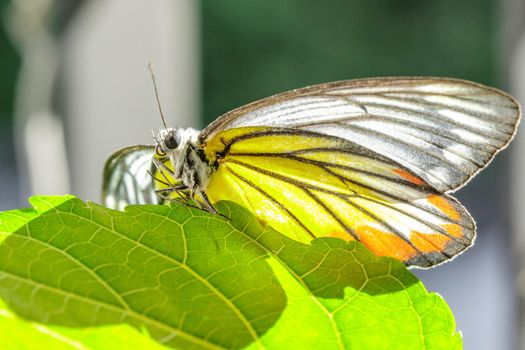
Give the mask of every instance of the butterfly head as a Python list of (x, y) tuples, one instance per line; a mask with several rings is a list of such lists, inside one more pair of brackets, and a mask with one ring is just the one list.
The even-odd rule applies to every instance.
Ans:
[(181, 137), (181, 133), (179, 129), (170, 128), (166, 128), (159, 131), (158, 135), (154, 135), (156, 146), (156, 153), (160, 156), (165, 156), (169, 154), (173, 154), (181, 145), (182, 141)]
[(156, 143), (155, 150), (156, 154), (153, 159), (154, 164), (162, 175), (164, 185), (168, 183), (173, 192), (180, 194), (180, 191), (189, 190), (193, 193), (203, 191), (208, 182), (212, 170), (205, 158), (199, 153), (200, 149), (197, 142), (199, 134), (197, 130), (190, 128), (166, 128), (161, 130), (154, 137)]
[(161, 129), (157, 135), (154, 135), (156, 146), (156, 153), (160, 156), (167, 156), (177, 155), (183, 151), (189, 143), (190, 143), (195, 141), (198, 135), (197, 131), (191, 128), (184, 129), (178, 128), (168, 128), (164, 129)]

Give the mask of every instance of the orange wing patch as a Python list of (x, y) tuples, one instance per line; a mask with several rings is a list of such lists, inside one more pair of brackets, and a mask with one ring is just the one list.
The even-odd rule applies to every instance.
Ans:
[(392, 172), (408, 181), (413, 184), (418, 185), (418, 186), (424, 184), (424, 181), (420, 178), (403, 169), (393, 169)]
[(357, 228), (356, 233), (359, 237), (360, 242), (363, 244), (378, 256), (388, 256), (396, 258), (403, 261), (408, 261), (417, 256), (418, 252), (404, 240), (395, 234), (383, 231), (373, 227), (364, 225)]
[(391, 232), (386, 232), (373, 227), (364, 225), (357, 228), (356, 232), (359, 237), (359, 241), (372, 251), (376, 256), (389, 256), (404, 261), (405, 263), (420, 260), (427, 261), (435, 259), (439, 256), (454, 255), (466, 247), (459, 248), (457, 243), (453, 237), (464, 238), (460, 225), (454, 224), (443, 224), (442, 226), (450, 236), (445, 235), (441, 233), (424, 233), (415, 231), (411, 231), (410, 236), (410, 243), (401, 237)]
[(412, 231), (411, 236), (411, 240), (416, 247), (423, 253), (441, 252), (446, 250), (447, 245), (452, 239), (446, 236), (441, 234), (429, 233), (423, 233)]
[(442, 224), (441, 227), (443, 227), (451, 236), (459, 238), (464, 236), (461, 227), (457, 224)]
[(428, 201), (432, 204), (437, 208), (439, 209), (450, 218), (455, 221), (459, 220), (461, 216), (459, 212), (454, 208), (452, 204), (443, 197), (438, 195), (432, 194), (431, 194), (427, 196)]

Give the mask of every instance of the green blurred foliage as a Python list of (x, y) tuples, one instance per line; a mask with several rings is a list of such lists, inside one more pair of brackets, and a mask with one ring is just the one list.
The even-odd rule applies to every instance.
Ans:
[(10, 42), (6, 32), (5, 13), (6, 5), (10, 2), (7, 0), (0, 0), (0, 72), (0, 128), (3, 125), (10, 124), (12, 119), (14, 96), (14, 92), (15, 82), (19, 64), (19, 58)]
[(430, 1), (408, 0), (331, 0), (325, 1), (307, 0), (270, 1), (266, 0), (202, 0), (203, 96), (203, 110), (206, 124), (224, 112), (254, 100), (287, 90), (317, 83), (363, 77), (394, 75), (418, 75), (449, 76), (473, 80), (487, 84), (493, 84), (496, 76), (494, 48), (496, 23), (495, 2), (491, 0), (436, 0)]

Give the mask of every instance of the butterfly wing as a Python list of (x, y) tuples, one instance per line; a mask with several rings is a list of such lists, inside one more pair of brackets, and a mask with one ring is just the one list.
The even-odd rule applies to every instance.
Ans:
[(471, 245), (475, 234), (475, 225), (469, 214), (454, 198), (439, 193), (417, 175), (394, 161), (359, 145), (340, 138), (296, 129), (252, 127), (225, 130), (212, 139), (207, 148), (208, 157), (217, 156), (218, 168), (212, 176), (206, 192), (211, 201), (231, 200), (251, 209), (261, 221), (267, 223), (282, 233), (300, 241), (307, 242), (317, 237), (329, 236), (360, 241), (377, 255), (395, 257), (410, 265), (425, 267), (433, 266), (451, 258)]
[[(292, 91), (253, 103), (228, 113), (211, 124), (200, 134), (199, 143), (216, 170), (210, 178), (206, 192), (212, 202), (229, 199), (252, 209), (259, 219), (297, 240), (306, 242), (316, 237), (333, 236), (362, 242), (376, 254), (396, 257), (409, 265), (429, 267), (450, 259), (471, 245), (475, 235), (475, 224), (466, 210), (453, 198), (443, 193), (458, 188), (489, 163), (495, 154), (511, 141), (520, 119), (520, 107), (514, 99), (501, 91), (467, 81), (438, 78), (381, 78), (330, 83)], [(148, 170), (154, 152), (151, 146), (138, 146), (123, 150), (114, 155), (106, 165), (104, 189), (108, 204), (121, 208), (125, 204), (158, 202)], [(155, 187), (178, 198), (177, 187), (169, 164), (156, 162)]]
[(469, 179), (490, 162), (494, 155), (508, 144), (514, 135), (520, 116), (520, 105), (509, 95), (496, 89), (463, 80), (443, 78), (379, 78), (336, 82), (314, 86), (288, 92), (255, 102), (227, 113), (206, 128), (201, 134), (201, 143), (205, 145), (222, 131), (242, 127), (285, 127), (333, 136), (350, 141), (395, 161), (410, 170), (439, 192), (451, 191), (466, 183)]
[(121, 210), (127, 205), (134, 204), (159, 204), (158, 198), (154, 191), (153, 182), (150, 172), (155, 171), (152, 167), (152, 160), (154, 153), (154, 146), (140, 145), (125, 148), (113, 154), (107, 161), (105, 165), (103, 179), (103, 199), (104, 205), (110, 208)]
[(317, 237), (330, 236), (359, 240), (377, 254), (396, 257), (409, 265), (429, 267), (450, 259), (471, 245), (475, 236), (475, 224), (466, 210), (453, 198), (443, 193), (457, 189), (488, 164), (495, 154), (509, 143), (514, 134), (520, 119), (520, 106), (512, 97), (498, 90), (463, 80), (436, 78), (380, 78), (329, 83), (287, 92), (245, 106), (228, 113), (211, 124), (200, 135), (201, 145), (217, 167), (209, 183), (207, 194), (213, 202), (223, 199), (229, 199), (251, 208), (258, 217), (283, 233), (305, 242)]

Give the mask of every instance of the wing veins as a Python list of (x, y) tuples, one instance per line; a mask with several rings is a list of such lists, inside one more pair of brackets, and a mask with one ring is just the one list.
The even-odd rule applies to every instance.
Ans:
[(313, 185), (295, 180), (281, 174), (276, 173), (262, 168), (257, 167), (247, 163), (237, 160), (230, 159), (228, 162), (242, 166), (249, 169), (263, 174), (280, 180), (288, 183), (289, 184), (293, 185), (302, 190), (307, 189), (312, 189), (317, 191), (331, 194), (335, 195), (340, 193), (332, 191)]
[[(443, 219), (450, 223), (455, 224), (468, 230), (472, 229), (464, 225), (453, 220), (447, 216), (430, 211), (423, 207), (406, 199), (395, 196), (367, 185), (356, 182), (336, 173), (332, 172), (329, 168), (324, 170), (337, 177), (342, 181), (347, 181), (370, 190), (379, 194), (383, 195), (399, 202), (410, 205), (422, 210), (428, 214), (438, 218)], [(438, 225), (425, 221), (415, 215), (395, 207), (385, 202), (373, 198), (360, 195), (359, 193), (354, 191), (356, 196), (366, 201), (370, 201), (389, 208), (403, 214), (432, 228), (444, 235), (460, 244), (465, 245), (463, 242), (459, 242), (457, 238), (451, 235), (443, 228)]]
[(340, 217), (334, 212), (322, 201), (313, 193), (308, 189), (306, 188), (302, 188), (303, 191), (311, 198), (322, 207), (325, 211), (327, 213), (338, 222), (341, 227), (356, 240), (359, 241), (359, 237), (358, 237), (353, 229), (344, 223)]
[[(426, 210), (425, 208), (404, 198), (399, 197), (387, 192), (382, 191), (376, 188), (362, 183), (348, 178), (342, 175), (335, 173), (329, 169), (324, 169), (330, 174), (339, 178), (343, 181), (359, 186), (383, 196), (388, 197), (395, 201), (413, 206), (426, 212), (438, 218), (443, 219), (451, 223), (457, 224), (462, 227), (466, 229), (472, 229), (468, 227), (458, 223), (447, 216)], [(373, 199), (372, 197), (366, 197), (359, 194), (358, 192), (354, 191), (358, 197), (367, 200), (373, 201), (379, 204), (383, 205), (383, 201)], [(408, 216), (412, 216), (403, 211), (396, 209), (393, 207), (392, 208)], [(391, 206), (384, 203), (385, 206), (391, 207)], [(416, 219), (418, 217), (412, 217)], [(417, 221), (424, 222), (419, 220)]]
[(353, 237), (357, 240), (357, 237), (355, 233), (352, 229), (342, 222), (340, 218), (334, 213), (323, 203), (308, 190), (312, 189), (337, 196), (337, 192), (333, 192), (320, 188), (299, 182), (282, 175), (262, 169), (240, 161), (235, 161), (231, 160), (229, 161), (235, 164), (240, 165), (252, 170), (285, 182), (298, 188), (303, 191), (313, 199), (331, 216)]
[[(271, 153), (239, 152), (233, 152), (228, 155), (231, 156), (242, 156), (265, 157), (272, 157), (290, 159), (298, 161), (303, 163), (315, 165), (324, 169), (325, 166), (351, 171), (383, 179), (394, 183), (408, 186), (417, 189), (421, 189), (422, 187), (411, 183), (407, 181), (393, 178), (377, 173), (345, 165), (330, 163), (301, 157), (296, 155), (298, 151), (291, 151), (293, 152), (279, 153)], [(341, 149), (321, 148), (316, 149), (300, 150), (306, 153), (310, 153), (310, 151), (325, 151), (336, 152)], [(398, 164), (392, 164), (396, 166), (401, 166)], [(339, 174), (331, 173), (331, 175), (337, 175)], [(341, 153), (347, 153), (346, 151)], [(423, 187), (428, 189), (429, 187)]]
[[(422, 101), (416, 98), (404, 98), (402, 99), (393, 99), (398, 101), (412, 103), (416, 105), (423, 105), (431, 107), (450, 110), (472, 116), (484, 121), (494, 121), (495, 118), (499, 124), (500, 123), (509, 126), (514, 126), (514, 123), (510, 122), (505, 118), (498, 117), (497, 115), (492, 115), (486, 112), (473, 110), (469, 110), (468, 108), (463, 108), (433, 101), (429, 101), (425, 100)], [(482, 104), (478, 104), (478, 106), (486, 107), (486, 105)]]
[(292, 212), (281, 203), (268, 193), (258, 186), (252, 182), (241, 175), (236, 173), (233, 169), (227, 168), (228, 172), (229, 172), (236, 177), (260, 193), (284, 211), (295, 221), (311, 236), (316, 239), (316, 237), (306, 226), (303, 222), (296, 217)]
[[(429, 96), (442, 96), (467, 102), (476, 103), (480, 105), (486, 105), (479, 100), (473, 96), (494, 96), (495, 94), (486, 93), (480, 94), (463, 93), (451, 94), (431, 92), (420, 91), (400, 90), (391, 91), (377, 94), (379, 95), (391, 98), (404, 98), (401, 96), (389, 96), (392, 94), (401, 94)], [(490, 102), (489, 105), (503, 108), (507, 108), (514, 109), (516, 104), (510, 104), (494, 103)]]
[[(443, 116), (438, 113), (424, 113), (417, 109), (410, 108), (391, 105), (374, 102), (367, 102), (367, 106), (382, 108), (388, 110), (392, 110), (400, 113), (404, 113), (410, 116), (410, 113), (417, 118), (422, 118), (426, 119), (430, 116), (444, 123), (462, 128), (473, 133), (484, 136), (488, 138), (503, 142), (504, 142), (509, 138), (503, 138), (501, 139), (490, 135), (486, 133), (486, 127), (480, 129), (482, 130), (469, 127), (469, 125), (455, 122), (455, 120)], [(495, 131), (500, 134), (507, 135), (512, 135), (512, 133), (503, 132), (499, 130), (492, 128), (491, 131)], [(471, 116), (476, 118), (476, 115), (464, 113)], [(349, 99), (347, 99), (352, 103), (358, 103)], [(511, 126), (514, 124), (509, 124), (507, 125)]]
[[(428, 156), (437, 160), (441, 160), (444, 163), (448, 164), (451, 168), (456, 170), (467, 175), (469, 178), (472, 173), (466, 172), (461, 169), (455, 164), (444, 158), (429, 152), (423, 149), (396, 137), (369, 129), (353, 125), (357, 129), (359, 129), (365, 133), (372, 134), (378, 136), (383, 136), (395, 142), (401, 143), (401, 144), (409, 146), (415, 150), (419, 153), (424, 154)], [(437, 179), (437, 178), (419, 167), (415, 166), (414, 167), (423, 171), (424, 173)], [(428, 142), (417, 137), (413, 136), (413, 137), (426, 143), (430, 145), (435, 146), (434, 144)], [(414, 165), (414, 164), (404, 160), (408, 163)], [(447, 183), (447, 181), (443, 181), (439, 179), (442, 182)], [(440, 150), (443, 148), (436, 147)]]
[[(124, 193), (124, 198), (126, 203), (130, 203), (131, 201), (130, 195), (128, 191), (127, 190), (126, 185), (130, 180), (130, 178), (133, 183), (135, 180), (128, 168), (123, 164), (122, 163), (118, 165), (120, 172), (124, 175), (122, 176), (121, 176), (116, 186), (119, 190), (120, 194)], [(127, 177), (123, 176), (127, 174)], [(124, 180), (126, 180), (127, 178), (128, 182)], [(134, 184), (133, 187), (135, 187)]]
[[(466, 246), (467, 244), (461, 240), (447, 232), (444, 228), (440, 226), (430, 222), (424, 221), (418, 216), (406, 211), (391, 205), (375, 199), (370, 197), (366, 197), (358, 195), (361, 199), (379, 204), (389, 208), (400, 213), (418, 221), (435, 230), (439, 233), (453, 240), (457, 243)], [(448, 221), (466, 229), (472, 229), (455, 222), (446, 217), (442, 217), (433, 212), (429, 212), (422, 208), (414, 205), (416, 207), (425, 211), (425, 212), (438, 217), (447, 219)]]
[[(391, 198), (392, 200), (411, 205), (426, 212), (438, 218), (446, 220), (450, 223), (457, 224), (461, 227), (471, 230), (471, 228), (452, 220), (447, 216), (439, 214), (438, 213), (429, 211), (425, 208), (404, 198), (399, 197), (387, 192), (382, 191), (378, 189), (354, 180), (348, 178), (342, 175), (335, 173), (329, 169), (321, 165), (317, 164), (317, 160), (310, 164), (316, 165), (324, 170), (325, 172), (338, 178), (342, 181), (345, 181), (374, 192), (380, 195)], [(269, 171), (241, 161), (233, 160), (228, 160), (231, 162), (246, 167), (250, 169), (281, 180), (293, 185), (304, 190), (305, 188), (337, 196), (343, 196), (347, 195), (334, 191), (332, 191), (306, 183), (303, 183), (292, 179), (286, 176)], [(372, 200), (372, 198), (359, 195), (359, 193), (351, 190), (353, 192), (360, 198), (367, 200)], [(402, 211), (399, 211), (408, 216), (412, 216)], [(378, 199), (377, 203), (384, 204)], [(421, 222), (426, 223), (420, 220), (417, 220)], [(437, 230), (442, 230), (442, 227)], [(432, 223), (427, 226), (433, 225)], [(412, 218), (416, 219), (418, 218), (414, 217)], [(455, 239), (455, 237), (449, 237)]]
[(323, 139), (342, 143), (351, 144), (354, 149), (358, 150), (358, 153), (348, 148), (313, 148), (306, 150), (289, 151), (293, 153), (307, 152), (309, 150), (324, 150), (322, 149), (331, 150), (336, 149), (342, 153), (366, 156), (376, 158), (387, 164), (399, 166), (399, 163), (388, 157), (380, 154), (366, 147), (353, 143), (350, 141), (339, 137), (306, 130), (283, 128), (283, 129), (260, 131), (243, 134), (230, 139), (228, 143), (224, 143), (224, 148), (221, 153), (225, 156), (228, 154), (230, 149), (235, 143), (254, 138), (270, 136), (278, 136), (282, 135), (289, 136), (302, 136)]
[[(386, 227), (406, 242), (417, 252), (422, 256), (430, 263), (432, 263), (425, 253), (418, 248), (407, 238), (400, 232), (389, 224), (367, 210), (355, 203), (351, 201), (347, 195), (342, 194), (313, 186), (309, 184), (301, 183), (289, 178), (286, 176), (262, 169), (243, 162), (230, 160), (230, 162), (243, 166), (252, 170), (280, 180), (289, 184), (295, 186), (303, 191), (313, 199), (333, 218), (351, 235), (357, 240), (359, 241), (359, 239), (353, 230), (344, 223), (339, 216), (335, 213), (323, 202), (311, 192), (312, 189), (323, 193), (327, 193), (335, 196), (341, 199), (358, 210), (372, 218), (379, 223)], [(439, 252), (448, 258), (452, 257), (444, 252)], [(362, 198), (363, 197), (357, 194), (358, 197)]]
[(308, 137), (313, 137), (325, 139), (341, 141), (345, 141), (347, 140), (337, 137), (333, 136), (310, 131), (294, 129), (292, 128), (282, 128), (284, 129), (258, 131), (242, 134), (238, 136), (232, 138), (225, 143), (225, 147), (222, 153), (227, 154), (232, 146), (236, 143), (253, 138), (268, 136), (285, 135), (298, 135)]
[[(341, 120), (343, 123), (343, 127), (352, 127), (354, 122), (364, 121), (365, 122), (375, 120), (382, 122), (389, 122), (393, 124), (402, 125), (428, 133), (437, 135), (444, 139), (453, 141), (454, 143), (462, 145), (474, 150), (486, 153), (490, 156), (494, 151), (488, 151), (481, 148), (475, 147), (471, 144), (466, 143), (454, 138), (446, 133), (442, 133), (433, 126), (428, 126), (424, 124), (420, 124), (412, 123), (408, 121), (397, 118), (393, 116), (372, 113), (365, 116), (344, 120), (346, 121)], [(487, 144), (494, 148), (499, 148), (498, 146), (491, 144)], [(466, 160), (476, 165), (472, 160)], [(321, 124), (329, 124), (327, 123), (318, 123)], [(311, 125), (317, 125), (316, 123)], [(461, 156), (455, 153), (454, 154)]]
[[(487, 112), (477, 111), (469, 111), (468, 108), (463, 108), (439, 103), (439, 102), (423, 100), (412, 97), (404, 97), (402, 98), (385, 95), (396, 93), (395, 89), (394, 91), (373, 93), (356, 93), (336, 94), (332, 94), (328, 92), (323, 92), (319, 94), (313, 94), (308, 96), (335, 96), (346, 100), (357, 105), (376, 105), (379, 103), (367, 102), (365, 103), (356, 101), (351, 97), (375, 97), (379, 96), (384, 98), (388, 101), (395, 101), (412, 103), (415, 105), (426, 105), (432, 107), (436, 107), (448, 109), (458, 112), (473, 116), (478, 117), (482, 120), (492, 120), (496, 118), (500, 121), (504, 121), (504, 118), (488, 114)], [(428, 96), (445, 97), (449, 97), (449, 96), (436, 93), (426, 95)], [(474, 104), (479, 107), (484, 107), (491, 104), (484, 104), (479, 102)], [(504, 122), (502, 123), (511, 126), (515, 124), (509, 122)], [(502, 106), (514, 110), (516, 109), (511, 106)], [(387, 107), (388, 105), (378, 104)]]
[[(226, 155), (233, 144), (252, 138), (276, 135), (299, 135), (309, 137), (314, 137), (345, 142), (351, 142), (340, 137), (303, 130), (291, 129), (282, 129), (280, 130), (272, 130), (249, 133), (237, 136), (229, 140), (229, 142), (225, 144), (225, 147), (222, 153)], [(462, 170), (457, 168), (458, 167), (447, 160), (428, 153), (421, 151), (421, 149), (410, 144), (408, 145), (424, 154), (437, 160), (441, 160), (445, 163), (452, 165), (451, 168), (463, 173), (469, 178), (471, 177), (472, 173), (466, 173)], [(447, 180), (440, 179), (411, 162), (404, 160), (407, 163), (412, 165), (415, 169), (419, 169), (428, 176), (443, 184), (448, 184)], [(395, 141), (406, 145), (407, 143), (403, 141), (385, 134), (379, 133), (379, 135), (383, 135)], [(374, 132), (368, 129), (363, 129), (364, 132), (373, 134)], [(363, 146), (359, 146), (364, 148)], [(372, 152), (374, 151), (368, 150)]]
[[(416, 146), (403, 140), (388, 134), (376, 131), (372, 129), (355, 125), (351, 125), (355, 128), (357, 128), (365, 132), (368, 131), (373, 134), (379, 135), (384, 135), (389, 138), (393, 140), (397, 140), (402, 143), (406, 145), (410, 145), (419, 152), (424, 153), (437, 159), (440, 159), (452, 166), (451, 167), (456, 169), (468, 175), (471, 173), (466, 173), (460, 169), (453, 163), (449, 161), (444, 157), (443, 158), (428, 152), (424, 152), (422, 148)], [(442, 147), (440, 145), (430, 141), (426, 140), (414, 135), (409, 135), (409, 136), (429, 145), (431, 145), (441, 151), (446, 151), (451, 153), (455, 155), (459, 158), (465, 161), (465, 162), (473, 164), (476, 168), (480, 168), (480, 166), (471, 160), (466, 158), (462, 155), (456, 154), (456, 153)]]
[[(432, 261), (429, 259), (427, 254), (422, 251), (416, 246), (415, 246), (411, 240), (404, 236), (402, 232), (401, 232), (385, 221), (368, 210), (362, 207), (356, 203), (351, 200), (348, 196), (343, 196), (339, 198), (371, 218), (388, 229), (393, 233), (404, 241), (409, 245), (428, 262), (432, 265)], [(440, 251), (440, 253), (449, 258), (451, 257)]]
[[(352, 123), (358, 121), (370, 121), (374, 119), (388, 123), (389, 122), (396, 125), (402, 125), (431, 134), (435, 134), (444, 139), (452, 141), (457, 144), (460, 144), (469, 148), (486, 154), (488, 159), (496, 150), (487, 151), (487, 150), (481, 148), (475, 147), (471, 144), (464, 143), (445, 134), (440, 133), (439, 130), (432, 130), (435, 128), (431, 127), (427, 129), (418, 125), (425, 126), (422, 124), (416, 125), (392, 116), (377, 114), (367, 114), (366, 116), (362, 116), (355, 118), (339, 119), (335, 119), (314, 123), (307, 123), (294, 126), (300, 128), (311, 126), (337, 124), (344, 128), (358, 127)], [(470, 159), (466, 158), (452, 149), (447, 149), (446, 151), (451, 153), (471, 164), (479, 168), (483, 166), (485, 162), (477, 163)], [(410, 134), (411, 137), (414, 137), (425, 142), (433, 145), (442, 150), (446, 150), (444, 148), (431, 142)], [(491, 147), (498, 148), (497, 146), (490, 144)]]
[[(364, 115), (371, 115), (366, 106), (373, 107), (377, 107), (402, 113), (410, 117), (415, 117), (421, 119), (428, 119), (429, 116), (445, 124), (459, 127), (476, 134), (484, 136), (491, 140), (493, 139), (502, 142), (506, 142), (509, 137), (499, 138), (488, 135), (485, 127), (481, 130), (469, 127), (470, 125), (458, 123), (453, 119), (445, 117), (438, 113), (433, 112), (429, 113), (422, 112), (415, 108), (403, 107), (391, 104), (385, 104), (388, 102), (395, 102), (393, 101), (403, 102), (403, 99), (388, 98), (380, 94), (375, 95), (365, 94), (359, 95), (351, 94), (349, 95), (327, 95), (340, 98), (352, 105), (359, 106), (365, 112)], [(382, 103), (376, 102), (369, 102), (363, 103), (353, 99), (351, 99), (355, 96), (374, 97), (381, 96), (388, 100)], [(442, 106), (454, 111), (463, 113), (475, 118), (477, 117), (477, 114), (456, 110), (449, 106), (445, 105)], [(491, 130), (507, 136), (509, 136), (513, 134), (491, 128)], [(483, 121), (491, 121), (490, 118), (479, 118)], [(510, 126), (514, 126), (511, 122), (507, 123), (501, 123)], [(326, 96), (321, 94), (319, 95), (311, 95), (317, 97), (322, 97)], [(425, 102), (432, 106), (436, 107), (429, 102)], [(314, 125), (318, 123), (310, 123)], [(498, 148), (501, 146), (494, 146)], [(297, 127), (295, 124), (293, 127)]]
[[(347, 101), (342, 101), (338, 99), (331, 99), (331, 101), (322, 101), (326, 103), (336, 101), (339, 103), (332, 106), (326, 107), (320, 105), (319, 101), (311, 101), (307, 103), (300, 104), (293, 106), (287, 106), (280, 109), (277, 109), (268, 113), (270, 115), (279, 113), (279, 118), (287, 116), (293, 114), (298, 114), (309, 111), (313, 110), (326, 109), (348, 105)], [(321, 97), (326, 98), (331, 96), (321, 95), (312, 95), (303, 97)]]
[[(330, 93), (331, 90), (322, 91), (331, 96), (336, 96), (340, 97), (351, 96), (381, 96), (399, 100), (403, 100), (405, 96), (396, 96), (396, 94), (431, 96), (442, 96), (463, 101), (475, 103), (480, 105), (484, 105), (480, 100), (475, 98), (474, 96), (501, 96), (508, 98), (507, 96), (500, 94), (496, 95), (494, 92), (484, 93), (457, 93), (451, 94), (435, 92), (430, 92), (414, 90), (397, 89), (393, 89), (389, 91), (373, 92), (359, 92), (337, 93)], [(508, 104), (496, 103), (490, 103), (490, 105), (498, 107), (514, 109), (516, 105), (512, 103)], [(331, 91), (337, 92), (337, 90), (333, 90)]]

